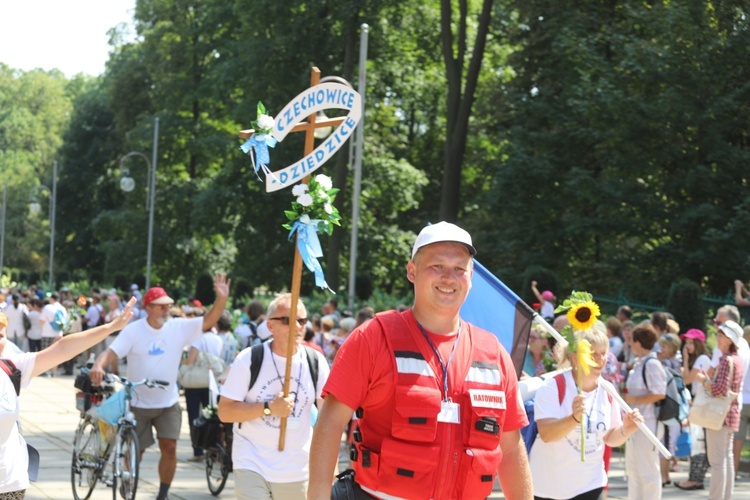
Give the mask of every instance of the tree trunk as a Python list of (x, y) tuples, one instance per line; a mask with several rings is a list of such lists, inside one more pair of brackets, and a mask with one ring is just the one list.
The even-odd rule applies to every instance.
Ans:
[[(440, 220), (453, 222), (457, 220), (460, 204), (461, 175), (466, 147), (469, 120), (473, 103), (490, 24), (493, 0), (483, 0), (481, 12), (478, 19), (477, 34), (468, 67), (464, 69), (467, 43), (467, 34), (468, 0), (459, 0), (459, 20), (457, 24), (456, 50), (454, 55), (453, 42), (451, 0), (441, 0), (441, 37), (448, 89), (447, 99), (446, 138), (440, 209)], [(466, 72), (465, 81), (461, 77)]]

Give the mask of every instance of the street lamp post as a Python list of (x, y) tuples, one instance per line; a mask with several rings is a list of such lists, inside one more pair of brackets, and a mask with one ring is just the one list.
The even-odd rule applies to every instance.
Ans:
[(32, 188), (30, 195), (29, 209), (34, 214), (39, 214), (41, 207), (36, 198), (36, 191), (41, 190), (46, 191), (50, 197), (49, 211), (50, 229), (50, 246), (49, 269), (49, 290), (53, 292), (53, 272), (54, 252), (55, 230), (56, 201), (57, 185), (57, 161), (55, 161), (53, 167), (52, 190), (44, 185), (37, 185)]
[(153, 235), (154, 213), (156, 185), (156, 178), (155, 174), (157, 165), (158, 144), (159, 130), (159, 118), (155, 117), (154, 140), (151, 160), (143, 153), (136, 151), (131, 151), (120, 158), (119, 162), (121, 170), (123, 176), (120, 180), (120, 188), (125, 192), (131, 192), (135, 187), (135, 182), (130, 175), (129, 170), (124, 165), (125, 160), (132, 156), (139, 156), (145, 160), (148, 168), (147, 177), (147, 194), (146, 207), (149, 214), (148, 236), (147, 249), (147, 264), (145, 282), (146, 291), (150, 288)]

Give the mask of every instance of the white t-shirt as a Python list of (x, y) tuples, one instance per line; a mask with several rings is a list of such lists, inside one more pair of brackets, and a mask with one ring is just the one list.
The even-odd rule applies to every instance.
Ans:
[(552, 302), (548, 301), (544, 301), (544, 302), (541, 306), (540, 311), (540, 315), (545, 319), (554, 318), (554, 314), (555, 306)]
[[(583, 393), (585, 397), (585, 413), (583, 419), (586, 436), (584, 448), (586, 460), (581, 463), (581, 426), (577, 426), (562, 439), (546, 443), (538, 435), (532, 447), (529, 458), (534, 494), (544, 498), (559, 499), (567, 499), (588, 491), (605, 486), (607, 482), (607, 477), (603, 467), (604, 437), (610, 430), (623, 424), (620, 409), (616, 401), (611, 401), (602, 385), (612, 385), (600, 377), (598, 387), (593, 391)], [(571, 371), (565, 372), (565, 394), (561, 405), (559, 401), (557, 383), (554, 377), (548, 378), (536, 393), (534, 408), (535, 419), (553, 418), (557, 419), (569, 416), (572, 411), (573, 400), (578, 393)]]
[(63, 332), (54, 330), (51, 324), (54, 321), (57, 311), (62, 311), (65, 316), (69, 321), (69, 316), (66, 309), (58, 302), (51, 302), (44, 306), (41, 312), (40, 319), (42, 323), (42, 337), (51, 337), (53, 338), (62, 336)]
[(235, 335), (229, 332), (219, 333), (216, 335), (222, 340), (222, 348), (220, 357), (224, 362), (227, 367), (232, 364), (239, 350), (239, 344)]
[(623, 341), (618, 336), (614, 336), (609, 338), (609, 349), (615, 357), (618, 357), (622, 351), (623, 347)]
[(23, 326), (23, 314), (28, 312), (28, 308), (24, 304), (19, 302), (16, 308), (12, 302), (5, 308), (4, 312), (7, 317), (8, 322), (7, 329), (7, 336), (12, 338), (15, 333), (20, 336), (25, 334), (25, 330)]
[[(311, 410), (316, 399), (320, 396), (329, 374), (328, 364), (323, 356), (316, 351), (318, 359), (318, 372), (317, 390), (314, 395), (312, 380), (304, 349), (300, 346), (292, 359), (290, 392), (297, 395), (292, 415), (287, 419), (286, 444), (283, 452), (278, 452), (280, 417), (266, 416), (242, 423), (241, 427), (235, 422), (232, 455), (234, 469), (250, 470), (258, 473), (268, 482), (285, 483), (307, 480), (309, 475), (309, 454), (312, 435)], [(250, 379), (251, 348), (244, 349), (236, 358), (221, 392), (222, 397), (252, 403), (271, 401), (283, 388), (286, 358), (273, 354), (270, 348), (270, 343), (266, 343), (263, 361), (257, 380), (252, 389), (248, 391)]]
[(131, 406), (139, 408), (167, 408), (178, 402), (179, 396), (176, 380), (184, 347), (199, 338), (202, 333), (203, 317), (195, 318), (172, 318), (159, 329), (153, 329), (144, 318), (127, 325), (109, 347), (120, 358), (127, 357), (128, 365), (128, 378), (133, 381), (139, 381), (146, 378), (169, 382), (169, 386), (164, 390), (157, 387), (149, 388), (143, 385), (136, 387)]
[(98, 323), (101, 316), (101, 312), (97, 306), (97, 305), (92, 304), (88, 309), (85, 315), (86, 321), (87, 319), (86, 328), (89, 329), (95, 327)]
[[(28, 472), (28, 455), (26, 443), (19, 431), (17, 423), (20, 407), (13, 384), (3, 371), (0, 376), (0, 494), (28, 489), (29, 485)], [(30, 381), (36, 358), (36, 353), (27, 353), (6, 355), (2, 356), (10, 359), (22, 373), (21, 387), (27, 387)]]
[(31, 326), (27, 334), (28, 338), (36, 340), (41, 339), (42, 327), (40, 323), (41, 312), (35, 309), (31, 309), (28, 314), (29, 319)]
[[(637, 359), (629, 374), (626, 385), (629, 393), (635, 396), (640, 396), (648, 394), (666, 394), (666, 372), (662, 364), (653, 352), (647, 355)], [(657, 430), (656, 421), (655, 403), (648, 403), (646, 404), (636, 404), (630, 405), (634, 408), (638, 408), (643, 416), (646, 425), (653, 430)], [(645, 374), (648, 379), (648, 389), (643, 377), (644, 373), (643, 364), (646, 363)]]
[(217, 334), (210, 332), (206, 332), (198, 339), (193, 342), (191, 346), (196, 348), (200, 352), (207, 352), (220, 358), (223, 344), (222, 345), (222, 340)]

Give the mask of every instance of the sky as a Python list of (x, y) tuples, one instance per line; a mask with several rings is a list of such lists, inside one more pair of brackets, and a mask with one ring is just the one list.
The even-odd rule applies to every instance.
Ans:
[(110, 49), (107, 31), (120, 23), (131, 23), (136, 0), (0, 0), (0, 61), (12, 68), (27, 71), (37, 68), (48, 70), (58, 68), (69, 78), (81, 72), (94, 76), (103, 74)]

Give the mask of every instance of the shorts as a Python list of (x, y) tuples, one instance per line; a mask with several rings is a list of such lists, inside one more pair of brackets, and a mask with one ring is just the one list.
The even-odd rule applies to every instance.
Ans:
[(305, 500), (307, 496), (308, 480), (285, 483), (271, 483), (267, 481), (257, 472), (245, 469), (234, 469), (235, 479), (235, 490), (238, 500), (276, 499), (285, 500)]
[(41, 340), (41, 346), (42, 350), (43, 350), (51, 346), (59, 337), (43, 337), (39, 340)]
[(144, 450), (150, 446), (155, 442), (152, 431), (152, 427), (156, 429), (157, 435), (157, 439), (170, 439), (177, 440), (180, 435), (182, 419), (182, 411), (178, 402), (172, 406), (165, 408), (140, 408), (130, 407), (136, 419), (136, 432), (138, 439), (140, 449)]
[(750, 402), (746, 403), (745, 404), (743, 400), (743, 405), (741, 409), (739, 430), (734, 434), (734, 439), (744, 442), (747, 437), (747, 433), (748, 427), (750, 423)]

